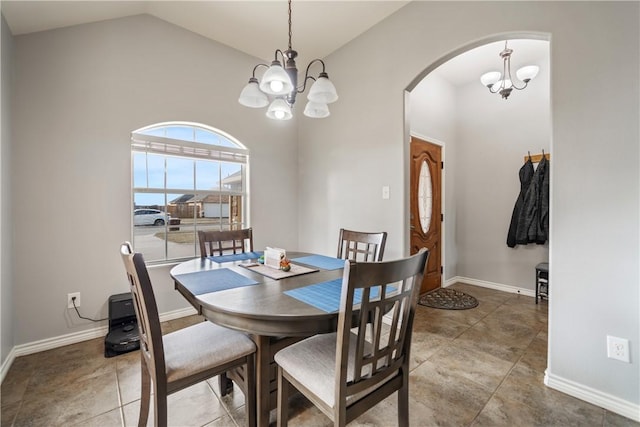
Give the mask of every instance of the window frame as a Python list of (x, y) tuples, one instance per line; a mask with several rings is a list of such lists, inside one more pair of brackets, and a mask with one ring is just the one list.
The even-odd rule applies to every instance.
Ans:
[[(135, 209), (152, 209), (145, 205), (136, 205), (136, 194), (157, 194), (163, 196), (164, 204), (162, 211), (170, 215), (170, 205), (176, 195), (191, 195), (193, 200), (193, 252), (186, 256), (172, 255), (169, 250), (169, 232), (182, 228), (166, 221), (162, 229), (164, 233), (164, 243), (161, 250), (162, 254), (161, 258), (145, 256), (148, 265), (172, 264), (199, 256), (199, 246), (196, 233), (201, 229), (231, 229), (246, 228), (250, 226), (249, 169), (249, 150), (237, 139), (218, 129), (198, 123), (186, 122), (164, 122), (143, 127), (131, 133), (131, 239), (134, 249), (136, 248), (136, 227), (134, 223)], [(150, 187), (148, 162), (144, 167), (147, 183), (143, 186), (136, 182), (136, 168), (135, 159), (141, 152), (147, 160), (149, 155), (160, 156), (163, 161), (163, 183), (161, 187)], [(186, 159), (192, 162), (193, 178), (193, 188), (168, 187), (167, 179), (169, 172), (167, 165), (170, 158)], [(193, 138), (197, 139), (198, 133), (213, 134), (236, 147), (147, 134), (143, 132), (165, 129), (164, 134), (172, 127), (188, 127), (193, 131)], [(198, 161), (203, 161), (217, 163), (217, 189), (198, 189), (197, 169)], [(239, 164), (240, 189), (225, 188), (222, 175), (225, 164)], [(206, 225), (204, 201), (209, 195), (218, 199), (220, 213), (218, 225)], [(240, 199), (239, 221), (234, 222), (236, 217), (232, 217), (232, 207)], [(228, 214), (224, 222), (224, 202), (226, 198)], [(198, 201), (201, 205), (196, 208)], [(190, 220), (191, 218), (179, 217)]]

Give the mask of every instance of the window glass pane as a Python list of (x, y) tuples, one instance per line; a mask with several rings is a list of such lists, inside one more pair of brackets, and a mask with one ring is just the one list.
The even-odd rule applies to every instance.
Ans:
[[(164, 188), (164, 156), (157, 155), (151, 154), (147, 154), (146, 157), (147, 177), (148, 179), (147, 188)], [(141, 187), (145, 187), (144, 185)]]
[(165, 195), (161, 193), (134, 193), (134, 209), (141, 209), (148, 208), (155, 209), (164, 210), (165, 204)]
[(220, 145), (218, 142), (218, 135), (213, 133), (210, 131), (202, 129), (195, 129), (195, 142), (205, 143), (213, 145)]
[(140, 133), (148, 135), (164, 137), (165, 135), (165, 133), (164, 128), (151, 128), (153, 129), (149, 129), (142, 131), (138, 132)]
[(243, 186), (242, 185), (243, 179), (242, 168), (242, 164), (232, 163), (221, 163), (221, 188), (225, 190), (234, 191), (242, 191)]
[(196, 190), (217, 190), (218, 188), (219, 174), (220, 166), (218, 162), (196, 160)]
[(147, 175), (146, 154), (139, 152), (133, 152), (133, 186), (139, 188), (145, 188), (148, 186), (147, 179)]
[(194, 189), (194, 160), (186, 158), (171, 157), (167, 157), (167, 188), (184, 189)]
[(198, 212), (200, 203), (198, 195), (188, 194), (166, 194), (169, 201), (168, 209), (171, 214), (171, 219), (166, 233), (167, 245), (167, 259), (184, 258), (192, 258), (199, 255), (199, 248), (196, 254), (197, 244), (196, 222), (194, 216)]
[(194, 141), (194, 130), (192, 127), (180, 126), (171, 126), (165, 128), (166, 131), (165, 136), (169, 138), (187, 141)]
[(133, 177), (134, 187), (139, 188), (164, 188), (164, 156), (150, 154), (139, 152), (135, 152), (133, 158)]
[(165, 259), (165, 251), (164, 234), (165, 227), (170, 221), (170, 216), (166, 213), (165, 206), (165, 194), (134, 193), (133, 232), (133, 243), (135, 250), (142, 253), (146, 261), (156, 261)]

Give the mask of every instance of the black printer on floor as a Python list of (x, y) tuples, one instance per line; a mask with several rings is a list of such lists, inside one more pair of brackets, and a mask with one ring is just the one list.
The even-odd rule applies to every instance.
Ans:
[(126, 293), (116, 294), (109, 297), (109, 331), (105, 338), (105, 357), (110, 357), (136, 350), (140, 347), (138, 326), (132, 296), (130, 292)]

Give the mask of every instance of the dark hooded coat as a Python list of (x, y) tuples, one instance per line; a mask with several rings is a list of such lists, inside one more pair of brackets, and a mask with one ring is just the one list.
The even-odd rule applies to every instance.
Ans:
[[(523, 174), (525, 179), (533, 168), (530, 159), (521, 169), (521, 192), (515, 205), (507, 240), (508, 247), (513, 247), (517, 244), (525, 245), (529, 243), (544, 244), (548, 240), (549, 228), (549, 163), (544, 155), (533, 173), (529, 183), (524, 192), (524, 196), (522, 190), (524, 185)], [(515, 221), (515, 234), (514, 231), (514, 217), (518, 217)]]

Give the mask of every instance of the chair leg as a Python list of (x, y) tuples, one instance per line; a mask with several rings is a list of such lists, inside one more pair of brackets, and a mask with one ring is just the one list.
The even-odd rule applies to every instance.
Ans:
[(278, 386), (277, 399), (277, 427), (286, 427), (288, 423), (288, 414), (289, 382), (284, 378), (283, 371), (282, 367), (278, 366), (278, 381), (277, 388)]
[(154, 422), (155, 427), (167, 427), (168, 423), (167, 418), (167, 389), (165, 384), (157, 385), (154, 380), (154, 396), (155, 424)]
[(149, 412), (151, 389), (151, 382), (150, 375), (143, 357), (141, 357), (141, 396), (139, 417), (138, 426), (142, 427), (146, 426), (148, 418)]
[(409, 395), (408, 374), (406, 369), (403, 369), (403, 384), (397, 392), (398, 400), (398, 427), (409, 427)]
[(245, 400), (246, 414), (249, 427), (257, 427), (257, 404), (256, 391), (255, 354), (251, 354), (247, 358), (245, 370)]
[(233, 381), (228, 378), (226, 374), (227, 373), (221, 373), (218, 378), (220, 391), (221, 392), (221, 396), (225, 396), (233, 391)]

